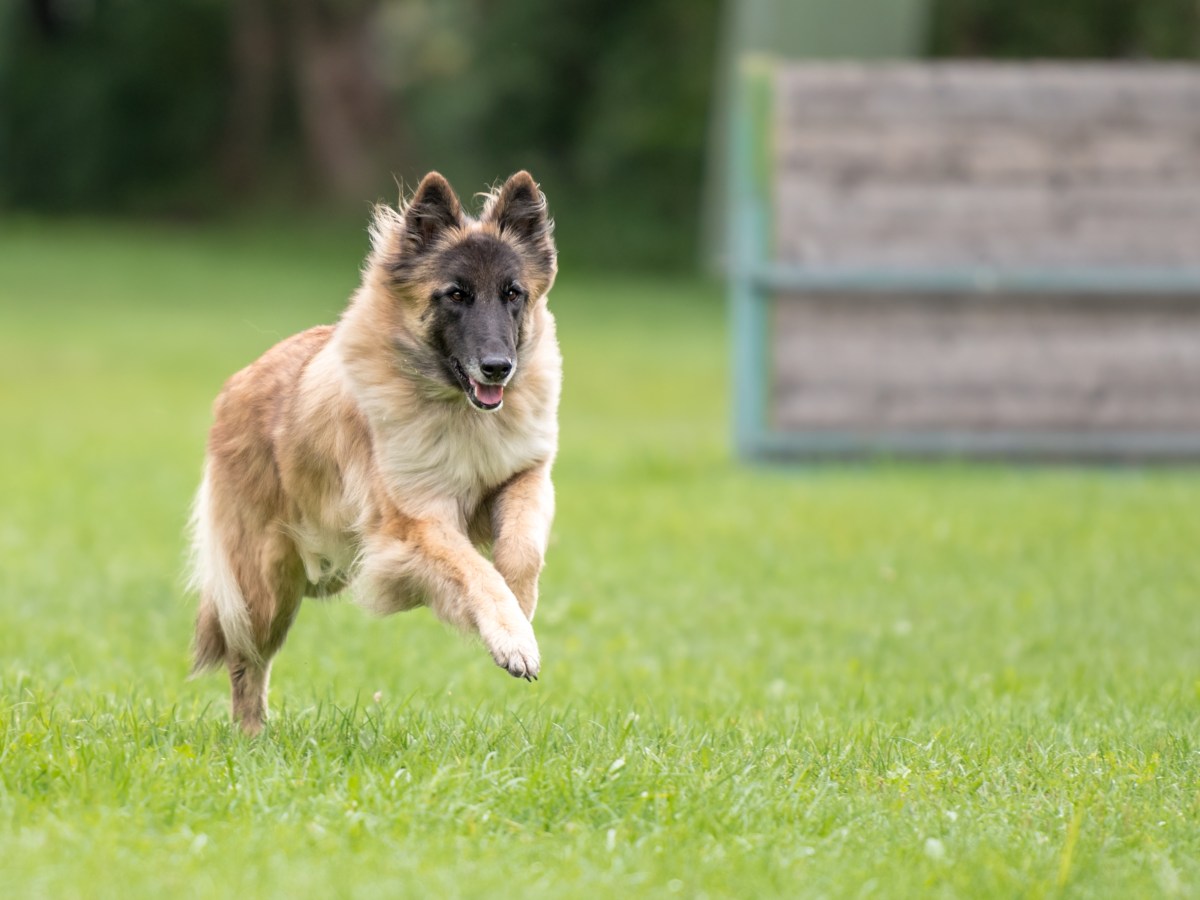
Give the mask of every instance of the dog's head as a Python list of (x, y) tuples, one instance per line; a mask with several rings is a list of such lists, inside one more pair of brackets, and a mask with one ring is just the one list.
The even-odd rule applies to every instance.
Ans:
[(372, 234), (374, 246), (368, 274), (392, 303), (380, 325), (391, 330), (390, 339), (406, 359), (407, 367), (439, 385), (460, 391), (477, 410), (496, 410), (502, 406), (505, 387), (518, 376), (523, 351), (531, 338), (532, 322), (557, 272), (556, 250), (546, 200), (529, 173), (522, 171), (488, 194), (478, 220), (466, 214), (449, 183), (438, 173), (427, 174), (403, 209), (377, 208)]

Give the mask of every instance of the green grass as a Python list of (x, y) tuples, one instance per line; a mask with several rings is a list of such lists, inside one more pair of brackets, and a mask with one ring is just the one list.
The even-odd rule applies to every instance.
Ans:
[(576, 274), (568, 259), (553, 299), (567, 362), (556, 526), (537, 619), (544, 678), (533, 686), (505, 677), (482, 651), (420, 612), (374, 621), (347, 603), (307, 604), (275, 669), (272, 724), (263, 739), (248, 741), (229, 728), (223, 677), (186, 681), (191, 605), (179, 589), (183, 520), (199, 471), (210, 402), (224, 378), (282, 336), (333, 317), (355, 281), (363, 235), (196, 231), (15, 220), (0, 226), (0, 875), (6, 896), (788, 896), (1196, 896), (1200, 889), (1200, 477), (1196, 470), (1015, 469), (972, 465), (743, 468), (729, 459), (726, 351), (719, 290), (701, 282)]

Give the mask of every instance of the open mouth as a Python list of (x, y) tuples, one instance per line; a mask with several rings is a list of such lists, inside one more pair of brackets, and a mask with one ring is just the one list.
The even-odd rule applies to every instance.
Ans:
[(468, 396), (477, 407), (487, 410), (497, 409), (502, 405), (504, 388), (502, 385), (483, 384), (471, 378), (468, 378), (469, 384)]
[(498, 409), (502, 406), (503, 400), (504, 386), (497, 384), (489, 384), (478, 381), (467, 374), (457, 360), (453, 360), (453, 365), (460, 382), (464, 384), (464, 389), (470, 402), (477, 408), (487, 411), (493, 411)]

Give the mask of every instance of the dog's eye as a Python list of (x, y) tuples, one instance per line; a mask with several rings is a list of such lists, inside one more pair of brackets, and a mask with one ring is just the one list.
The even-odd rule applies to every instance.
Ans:
[(514, 302), (521, 297), (521, 293), (515, 286), (509, 286), (503, 293), (503, 298), (507, 301)]
[(453, 290), (448, 296), (453, 300), (457, 302), (463, 302), (466, 298), (465, 293), (461, 290)]

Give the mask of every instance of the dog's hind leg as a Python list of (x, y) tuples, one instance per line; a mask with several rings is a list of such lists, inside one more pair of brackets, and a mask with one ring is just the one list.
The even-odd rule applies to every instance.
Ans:
[(290, 539), (283, 535), (275, 535), (265, 541), (256, 557), (258, 571), (239, 573), (250, 621), (251, 646), (230, 647), (225, 656), (231, 684), (232, 716), (246, 733), (253, 735), (261, 732), (268, 712), (267, 697), (272, 658), (282, 646), (299, 609), (305, 583), (302, 565)]
[(253, 736), (261, 733), (267, 713), (267, 695), (271, 662), (259, 659), (251, 660), (239, 653), (230, 653), (226, 660), (230, 678), (232, 702), (232, 716), (246, 734)]
[(221, 533), (214, 530), (206, 534), (197, 581), (202, 593), (193, 646), (196, 672), (224, 661), (230, 675), (233, 719), (250, 735), (261, 732), (267, 712), (267, 691), (271, 660), (282, 645), (298, 610), (306, 582), (302, 564), (290, 538), (263, 525), (247, 536), (248, 529), (237, 523), (227, 530), (240, 536), (238, 540), (224, 541)]
[(232, 650), (226, 654), (226, 663), (230, 678), (232, 716), (246, 734), (255, 735), (261, 732), (268, 713), (268, 688), (273, 657), (281, 646), (299, 607), (300, 598), (298, 590), (276, 594), (274, 606), (275, 614), (267, 627), (265, 640), (256, 640), (255, 652), (248, 653)]

